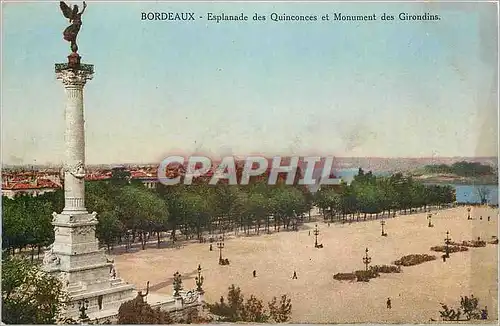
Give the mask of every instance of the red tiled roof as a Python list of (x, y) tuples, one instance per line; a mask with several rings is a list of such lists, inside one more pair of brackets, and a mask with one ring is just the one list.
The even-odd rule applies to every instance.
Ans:
[(18, 182), (14, 183), (8, 182), (2, 184), (2, 189), (11, 190), (19, 190), (40, 189), (55, 189), (60, 188), (60, 186), (50, 180), (43, 179), (39, 179), (36, 183), (24, 182)]
[(143, 178), (148, 177), (150, 176), (146, 173), (142, 171), (131, 171), (131, 178)]

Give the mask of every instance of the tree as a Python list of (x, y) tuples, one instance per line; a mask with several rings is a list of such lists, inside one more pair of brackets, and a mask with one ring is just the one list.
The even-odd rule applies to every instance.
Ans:
[(173, 322), (169, 314), (159, 309), (153, 309), (149, 304), (145, 302), (142, 296), (138, 294), (135, 298), (129, 301), (122, 303), (119, 308), (118, 313), (118, 324), (170, 324)]
[(157, 194), (141, 185), (126, 185), (121, 188), (117, 197), (115, 200), (119, 203), (117, 210), (118, 215), (125, 227), (141, 233), (142, 249), (145, 249), (145, 245), (147, 241), (146, 233), (151, 233), (158, 224), (163, 224), (167, 221), (169, 212), (165, 203)]
[(2, 321), (8, 324), (55, 324), (58, 316), (67, 298), (62, 289), (62, 284), (57, 278), (46, 273), (25, 259), (13, 257), (4, 252), (2, 263)]
[(239, 212), (237, 208), (240, 191), (238, 186), (225, 184), (226, 183), (221, 183), (215, 186), (214, 193), (214, 216), (220, 217), (219, 226), (227, 220), (228, 224), (232, 224), (234, 219)]
[(247, 322), (263, 323), (268, 321), (269, 317), (270, 316), (266, 314), (266, 310), (264, 308), (263, 301), (256, 298), (256, 297), (252, 295), (247, 300), (244, 306), (243, 312), (242, 319)]
[(332, 187), (323, 186), (315, 193), (314, 198), (314, 204), (323, 211), (323, 215), (327, 211), (332, 220), (334, 213), (339, 212), (340, 210), (341, 197), (338, 190)]
[(228, 289), (227, 304), (222, 296), (219, 303), (208, 304), (208, 307), (211, 313), (221, 317), (221, 321), (226, 322), (237, 322), (241, 321), (246, 322), (257, 322), (261, 323), (266, 322), (271, 318), (278, 323), (289, 321), (292, 307), (290, 298), (289, 300), (286, 295), (282, 296), (279, 305), (275, 296), (271, 302), (267, 303), (270, 310), (269, 315), (264, 308), (263, 301), (252, 295), (245, 301), (240, 289), (233, 284)]
[(108, 253), (110, 253), (112, 247), (123, 232), (124, 226), (118, 218), (116, 211), (105, 211), (98, 215), (99, 224), (98, 222), (96, 230), (96, 235), (100, 242), (106, 245)]
[(220, 303), (208, 304), (209, 310), (214, 314), (221, 317), (221, 321), (226, 322), (232, 322), (243, 321), (243, 317), (245, 316), (244, 309), (244, 299), (240, 289), (233, 284), (228, 289), (227, 300), (228, 304), (224, 302), (223, 297), (221, 297)]
[(472, 295), (469, 297), (461, 297), (460, 304), (460, 308), (454, 309), (449, 307), (445, 304), (441, 303), (442, 308), (443, 310), (439, 311), (442, 319), (446, 321), (459, 320), (461, 316), (465, 316), (465, 320), (478, 319), (482, 319), (487, 317), (487, 312), (485, 307), (484, 311), (479, 309), (479, 300)]
[(52, 204), (44, 195), (36, 197), (25, 195), (17, 196), (13, 199), (3, 198), (3, 225), (2, 243), (4, 248), (12, 249), (12, 253), (16, 249), (22, 249), (27, 246), (31, 246), (31, 258), (33, 261), (34, 249), (37, 248), (39, 252), (41, 247), (50, 244), (54, 239), (54, 232), (51, 224), (53, 208)]
[(290, 319), (291, 315), (292, 306), (291, 301), (286, 295), (282, 295), (279, 304), (277, 302), (277, 298), (273, 297), (272, 301), (268, 304), (270, 312), (270, 316), (275, 322), (280, 323), (286, 322)]
[(124, 167), (116, 167), (112, 169), (112, 174), (110, 179), (111, 183), (111, 184), (121, 186), (125, 185), (130, 183), (131, 175), (130, 171), (129, 171)]
[(164, 202), (167, 207), (169, 214), (166, 222), (168, 227), (171, 231), (171, 238), (174, 243), (176, 240), (176, 232), (180, 226), (182, 222), (182, 218), (183, 210), (181, 203), (181, 199), (184, 193), (188, 191), (187, 187), (183, 184), (171, 185), (167, 186), (159, 183), (156, 189), (158, 195)]
[(484, 186), (479, 186), (481, 187), (476, 188), (477, 193), (480, 199), (481, 204), (487, 204), (490, 193), (491, 192), (490, 189)]
[(10, 199), (4, 196), (2, 199), (2, 218), (3, 216), (2, 225), (2, 247), (5, 249), (11, 249), (14, 255), (15, 249), (26, 247), (26, 240), (24, 236), (27, 228), (27, 222), (23, 213), (23, 206), (20, 198)]
[(294, 187), (285, 185), (277, 185), (272, 189), (270, 193), (271, 207), (270, 207), (274, 217), (279, 221), (282, 222), (284, 227), (288, 228), (292, 217), (295, 217), (296, 214), (301, 214), (305, 212), (306, 208), (306, 202), (304, 197), (302, 193)]

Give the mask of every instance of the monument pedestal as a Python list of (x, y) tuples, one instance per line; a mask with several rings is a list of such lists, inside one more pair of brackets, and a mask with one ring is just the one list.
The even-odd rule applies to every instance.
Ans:
[(135, 295), (135, 287), (118, 278), (113, 278), (111, 272), (112, 264), (106, 257), (104, 250), (99, 249), (97, 240), (95, 236), (95, 228), (97, 224), (96, 213), (69, 214), (64, 212), (60, 214), (53, 213), (53, 222), (55, 233), (55, 241), (45, 255), (44, 264), (46, 270), (57, 274), (61, 280), (69, 296), (69, 302), (64, 313), (65, 317), (77, 318), (80, 313), (78, 303), (82, 300), (88, 300), (89, 304), (87, 312), (88, 315), (105, 310), (113, 310), (115, 315), (121, 303), (133, 299)]
[(116, 315), (119, 307), (123, 302), (134, 299), (136, 293), (135, 287), (112, 275), (112, 262), (108, 260), (103, 250), (99, 249), (97, 240), (95, 236), (95, 229), (98, 222), (96, 217), (97, 213), (88, 213), (85, 207), (85, 149), (83, 89), (87, 81), (93, 78), (93, 66), (80, 64), (79, 56), (73, 54), (66, 64), (56, 64), (56, 77), (63, 82), (67, 99), (65, 112), (66, 130), (65, 134), (66, 154), (64, 169), (64, 180), (65, 206), (61, 214), (53, 213), (53, 223), (55, 234), (54, 242), (45, 253), (43, 264), (45, 270), (58, 276), (69, 296), (63, 315), (67, 318), (78, 319), (80, 314), (79, 303), (84, 300), (88, 301), (88, 308), (85, 313), (92, 319), (95, 314), (102, 318)]

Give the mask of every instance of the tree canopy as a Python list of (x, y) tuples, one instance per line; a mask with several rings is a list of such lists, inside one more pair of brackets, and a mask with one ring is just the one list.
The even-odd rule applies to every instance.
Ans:
[[(351, 184), (323, 186), (313, 195), (302, 185), (287, 185), (284, 178), (278, 178), (277, 185), (269, 185), (264, 178), (257, 178), (248, 185), (229, 185), (225, 183), (209, 185), (200, 179), (194, 181), (192, 185), (181, 184), (168, 186), (158, 183), (156, 190), (148, 189), (140, 183), (130, 182), (127, 172), (117, 169), (110, 181), (86, 181), (86, 206), (89, 211), (97, 211), (99, 223), (95, 233), (102, 246), (111, 250), (114, 245), (126, 243), (140, 239), (143, 250), (149, 238), (156, 235), (157, 245), (161, 245), (162, 233), (170, 233), (172, 241), (176, 241), (179, 233), (188, 238), (196, 237), (201, 240), (204, 232), (212, 234), (232, 231), (250, 233), (270, 232), (272, 227), (276, 230), (289, 229), (302, 222), (313, 205), (321, 209), (326, 216), (343, 218), (350, 214), (362, 215), (365, 219), (367, 214), (393, 213), (397, 210), (403, 211), (429, 205), (442, 205), (455, 202), (455, 194), (451, 186), (425, 185), (399, 173), (388, 177), (380, 177), (361, 169)], [(3, 213), (3, 247), (11, 250), (29, 248), (33, 251), (52, 243), (54, 235), (51, 223), (52, 211), (61, 212), (64, 200), (62, 190), (35, 197), (21, 196), (10, 199), (4, 198)]]
[(39, 269), (39, 267), (26, 259), (12, 256), (5, 252), (2, 254), (2, 321), (8, 324), (55, 324), (59, 313), (66, 299), (61, 283), (57, 278), (46, 273)]

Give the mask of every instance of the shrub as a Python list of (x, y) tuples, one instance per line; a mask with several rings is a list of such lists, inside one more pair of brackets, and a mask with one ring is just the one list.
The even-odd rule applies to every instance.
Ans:
[(368, 281), (372, 278), (375, 278), (379, 276), (379, 273), (373, 270), (367, 270), (369, 271), (363, 270), (357, 270), (359, 271), (355, 271), (355, 274), (358, 282), (370, 282)]
[(450, 245), (455, 246), (474, 247), (485, 247), (486, 245), (486, 241), (478, 240), (474, 240), (470, 241), (463, 241), (462, 243), (452, 242), (451, 241)]
[(347, 280), (352, 281), (356, 279), (357, 278), (355, 274), (356, 273), (338, 273), (333, 276), (333, 278), (336, 280), (342, 281), (343, 280)]
[(242, 319), (245, 321), (260, 323), (266, 322), (269, 318), (264, 308), (263, 301), (256, 298), (256, 297), (252, 295), (247, 300), (242, 313)]
[(158, 308), (154, 310), (149, 304), (145, 302), (142, 296), (138, 294), (137, 297), (132, 300), (125, 302), (119, 307), (118, 314), (118, 324), (169, 324), (173, 323), (173, 321), (168, 313), (162, 311)]
[(441, 303), (442, 309), (440, 313), (442, 320), (447, 321), (462, 320), (464, 319), (460, 319), (461, 316), (465, 316), (465, 320), (478, 319), (487, 319), (488, 314), (486, 308), (482, 310), (479, 307), (479, 300), (472, 295), (469, 297), (461, 297), (460, 304), (460, 308), (454, 309), (449, 307), (445, 304)]
[(60, 280), (53, 275), (43, 271), (36, 265), (32, 263), (27, 259), (16, 257), (12, 257), (3, 251), (1, 268), (2, 276), (2, 321), (6, 324), (52, 324), (56, 323), (59, 312), (64, 309), (64, 303), (67, 299), (63, 286)]
[(468, 243), (468, 246), (473, 247), (486, 247), (486, 241), (480, 240), (474, 240), (470, 242), (466, 242)]
[(286, 295), (282, 295), (281, 299), (279, 304), (277, 304), (277, 298), (274, 296), (272, 301), (268, 303), (268, 305), (270, 312), (270, 317), (277, 323), (282, 323), (288, 321), (290, 318), (292, 306), (291, 301)]
[[(449, 246), (449, 253), (453, 253), (457, 252), (468, 251), (468, 247), (462, 246)], [(446, 252), (446, 246), (442, 245), (443, 246), (434, 246), (430, 248), (431, 251), (442, 252)]]
[(376, 266), (371, 266), (370, 269), (371, 269), (378, 273), (402, 273), (401, 266), (387, 265), (374, 265)]
[(435, 260), (437, 256), (425, 254), (410, 254), (412, 255), (407, 255), (402, 257), (398, 260), (397, 260), (393, 263), (398, 266), (411, 266), (420, 264), (429, 261)]
[(244, 303), (244, 298), (239, 287), (232, 286), (228, 288), (227, 303), (225, 303), (222, 296), (219, 303), (209, 304), (207, 305), (211, 313), (220, 317), (220, 321), (225, 322), (237, 322), (241, 321), (246, 322), (251, 322), (262, 323), (271, 319), (278, 323), (289, 320), (291, 313), (291, 299), (287, 299), (286, 294), (282, 296), (279, 305), (275, 296), (272, 301), (268, 303), (269, 310), (269, 314), (265, 311), (263, 302), (252, 295)]

